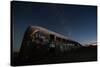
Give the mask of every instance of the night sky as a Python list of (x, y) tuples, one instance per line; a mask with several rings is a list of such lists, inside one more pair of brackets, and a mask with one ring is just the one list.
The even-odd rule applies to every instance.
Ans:
[(25, 33), (25, 31), (29, 25), (33, 25), (34, 27), (34, 25), (43, 27), (56, 32), (63, 35), (68, 37), (84, 45), (85, 44), (92, 42), (95, 42), (97, 38), (97, 7), (95, 6), (86, 6), (72, 5), (56, 4), (39, 3), (25, 2), (19, 2), (15, 1), (15, 2), (13, 1), (11, 6), (12, 10), (12, 16), (13, 30), (13, 34), (14, 38), (13, 42), (13, 47), (14, 51), (18, 51), (21, 45), (24, 33)]

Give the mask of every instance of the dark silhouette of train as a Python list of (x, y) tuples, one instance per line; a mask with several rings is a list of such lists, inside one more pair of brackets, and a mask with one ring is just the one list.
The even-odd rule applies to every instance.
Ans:
[(19, 57), (23, 60), (37, 59), (45, 57), (52, 57), (61, 55), (72, 50), (76, 50), (81, 47), (83, 46), (79, 43), (73, 40), (69, 39), (69, 38), (54, 32), (46, 29), (42, 27), (38, 26), (29, 26), (26, 31), (24, 35), (24, 36), (20, 50), (19, 55)]

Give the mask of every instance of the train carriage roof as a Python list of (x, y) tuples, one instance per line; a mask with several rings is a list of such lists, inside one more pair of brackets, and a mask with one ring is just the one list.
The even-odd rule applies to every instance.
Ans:
[(34, 29), (40, 31), (50, 34), (52, 34), (60, 38), (64, 39), (78, 43), (78, 42), (75, 41), (67, 37), (57, 33), (49, 30), (45, 28), (38, 26), (30, 26), (30, 29)]
[(57, 33), (49, 30), (45, 28), (38, 26), (31, 26), (31, 29), (35, 29), (49, 34), (52, 34), (58, 37), (66, 39), (70, 39), (69, 38)]

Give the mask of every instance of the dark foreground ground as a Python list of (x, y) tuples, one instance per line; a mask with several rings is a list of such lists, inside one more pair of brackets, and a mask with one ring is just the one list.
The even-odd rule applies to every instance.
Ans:
[(75, 51), (70, 51), (66, 53), (63, 53), (57, 56), (48, 56), (42, 57), (35, 59), (27, 60), (23, 60), (23, 61), (18, 58), (18, 54), (19, 53), (15, 52), (12, 54), (11, 65), (14, 66), (30, 65), (34, 65), (47, 64), (52, 64), (61, 63), (65, 63), (80, 62), (84, 62), (93, 61), (97, 61), (97, 46), (95, 47), (83, 47)]

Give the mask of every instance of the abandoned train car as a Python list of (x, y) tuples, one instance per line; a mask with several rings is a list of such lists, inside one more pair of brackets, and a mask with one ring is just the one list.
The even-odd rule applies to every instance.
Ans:
[(54, 32), (46, 29), (42, 27), (38, 26), (29, 26), (26, 31), (24, 35), (24, 36), (20, 50), (19, 56), (23, 58), (24, 59), (32, 58), (35, 57), (33, 58), (48, 56), (53, 55), (57, 56), (55, 55), (59, 56), (57, 54), (70, 51), (72, 50), (76, 50), (83, 45), (81, 45), (81, 44), (69, 38)]

